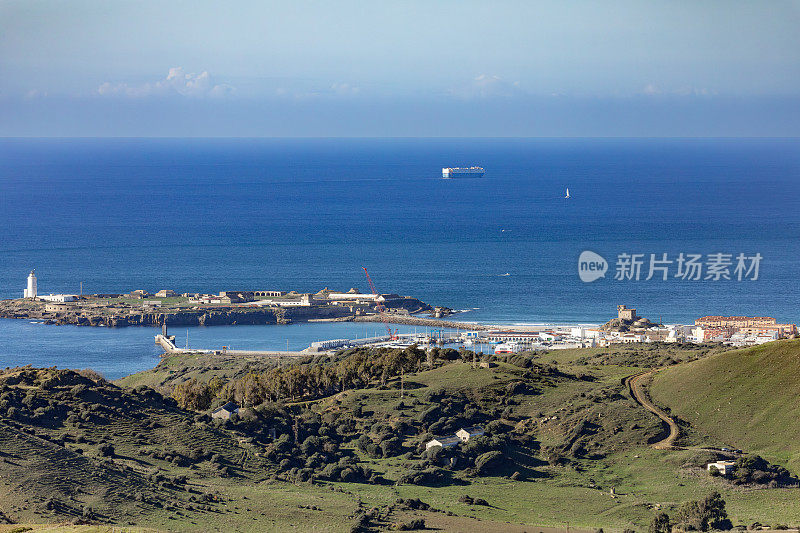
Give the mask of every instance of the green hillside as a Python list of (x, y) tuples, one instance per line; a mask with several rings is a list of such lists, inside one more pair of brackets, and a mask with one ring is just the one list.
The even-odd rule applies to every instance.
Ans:
[(663, 370), (656, 376), (651, 387), (651, 397), (659, 404), (670, 408), (672, 413), (691, 424), (700, 438), (711, 444), (739, 448), (785, 466), (797, 474), (800, 468), (800, 340), (785, 340), (751, 348), (726, 352)]
[[(715, 453), (696, 449), (655, 450), (647, 446), (663, 433), (662, 422), (630, 397), (623, 379), (657, 367), (671, 366), (665, 377), (686, 367), (692, 378), (699, 363), (726, 359), (716, 346), (642, 345), (520, 354), (494, 360), (492, 367), (473, 368), (471, 354), (444, 350), (431, 362), (413, 350), (353, 350), (332, 358), (298, 361), (286, 367), (276, 362), (168, 357), (155, 369), (111, 384), (89, 371), (23, 368), (0, 370), (0, 522), (60, 524), (76, 522), (187, 531), (269, 531), (273, 530), (378, 531), (423, 519), (430, 530), (539, 531), (529, 526), (560, 526), (643, 530), (658, 510), (675, 515), (680, 504), (720, 491), (734, 525), (800, 523), (800, 488), (737, 484), (707, 475), (705, 464)], [(424, 443), (434, 435), (447, 435), (471, 425), (482, 425), (487, 433), (453, 449), (426, 451)], [(211, 420), (208, 415), (215, 405), (230, 400), (250, 405), (229, 421)], [(212, 379), (225, 383), (202, 408), (189, 392), (207, 390)], [(737, 441), (715, 441), (757, 451)], [(698, 437), (694, 427), (687, 429), (688, 439)]]

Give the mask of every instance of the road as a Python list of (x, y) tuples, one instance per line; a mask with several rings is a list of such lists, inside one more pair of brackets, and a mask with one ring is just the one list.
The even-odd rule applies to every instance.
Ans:
[(634, 400), (646, 409), (657, 416), (669, 426), (669, 434), (666, 438), (650, 445), (656, 449), (671, 449), (675, 448), (674, 444), (680, 433), (679, 425), (664, 411), (651, 402), (645, 391), (643, 381), (657, 372), (659, 369), (653, 370), (633, 375), (624, 380)]

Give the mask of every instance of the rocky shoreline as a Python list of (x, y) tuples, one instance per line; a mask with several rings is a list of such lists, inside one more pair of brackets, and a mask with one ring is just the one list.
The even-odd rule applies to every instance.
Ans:
[[(363, 316), (369, 317), (371, 310), (342, 306), (266, 307), (221, 306), (192, 308), (152, 308), (99, 305), (88, 302), (79, 302), (67, 304), (50, 304), (37, 300), (0, 300), (0, 318), (15, 319), (41, 320), (48, 324), (99, 327), (127, 327), (134, 326), (159, 327), (163, 324), (170, 326), (260, 325), (286, 324), (316, 320), (326, 320), (349, 321)], [(432, 307), (414, 298), (402, 298), (396, 307), (389, 309), (392, 319), (407, 319), (414, 313), (432, 311)]]

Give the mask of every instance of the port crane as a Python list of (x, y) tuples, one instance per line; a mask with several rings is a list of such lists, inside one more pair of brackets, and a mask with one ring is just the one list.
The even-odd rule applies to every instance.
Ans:
[(366, 268), (367, 267), (362, 267), (365, 273), (370, 289), (371, 293), (376, 295), (376, 306), (379, 312), (379, 314), (384, 325), (391, 340), (395, 340), (398, 338), (396, 333), (393, 334), (387, 318), (385, 308), (379, 298), (380, 296)]

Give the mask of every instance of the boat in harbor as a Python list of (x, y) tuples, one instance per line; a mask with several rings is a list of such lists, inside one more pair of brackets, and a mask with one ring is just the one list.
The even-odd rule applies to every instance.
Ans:
[(521, 348), (519, 344), (515, 342), (511, 342), (507, 343), (502, 343), (495, 346), (494, 353), (497, 354), (507, 354), (519, 352)]
[(463, 177), (483, 177), (485, 173), (484, 167), (474, 166), (472, 167), (446, 167), (442, 169), (442, 175), (443, 179), (447, 179)]

